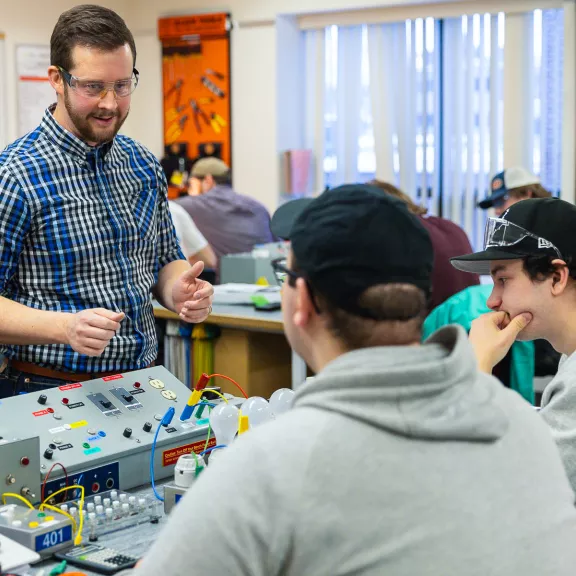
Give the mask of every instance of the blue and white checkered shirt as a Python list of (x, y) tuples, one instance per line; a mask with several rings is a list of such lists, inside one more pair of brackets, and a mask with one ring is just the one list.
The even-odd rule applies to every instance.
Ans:
[(53, 106), (46, 111), (39, 127), (7, 147), (0, 155), (0, 294), (26, 306), (42, 310), (73, 312), (99, 307), (127, 313), (119, 330), (100, 357), (88, 357), (77, 353), (68, 345), (3, 346), (0, 350), (10, 358), (26, 361), (57, 370), (92, 373), (143, 368), (156, 359), (157, 341), (150, 290), (157, 281), (159, 270), (172, 261), (184, 258), (178, 244), (168, 207), (166, 182), (160, 164), (150, 152), (130, 138), (118, 136), (111, 142), (93, 148), (59, 125), (52, 117)]

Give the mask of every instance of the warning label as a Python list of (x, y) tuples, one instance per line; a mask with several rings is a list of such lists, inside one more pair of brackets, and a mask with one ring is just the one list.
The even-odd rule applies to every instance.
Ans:
[(36, 417), (46, 415), (50, 413), (47, 409), (46, 409), (38, 411), (31, 413)]
[(103, 378), (103, 381), (110, 381), (120, 379), (124, 378), (123, 377), (123, 375), (119, 374), (115, 375), (114, 375), (106, 377)]
[(60, 386), (59, 385), (59, 390), (64, 391), (80, 388), (82, 387), (82, 384), (80, 383), (74, 383), (66, 385)]
[[(203, 440), (198, 442), (192, 443), (162, 452), (162, 466), (164, 467), (175, 464), (182, 455), (191, 453), (193, 451), (198, 454), (203, 451), (206, 444), (206, 440)], [(216, 445), (216, 440), (213, 436), (208, 443), (207, 448), (210, 448)]]

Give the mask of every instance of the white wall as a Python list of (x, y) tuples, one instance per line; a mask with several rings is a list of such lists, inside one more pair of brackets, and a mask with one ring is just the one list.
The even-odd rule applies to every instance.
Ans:
[[(6, 63), (6, 74), (0, 81), (5, 82), (8, 114), (6, 141), (10, 142), (17, 137), (17, 81), (15, 65), (15, 47), (19, 44), (41, 44), (48, 45), (52, 31), (59, 15), (66, 10), (81, 3), (73, 0), (0, 0), (0, 32), (5, 33)], [(126, 8), (129, 0), (95, 0), (94, 3), (108, 7), (117, 11), (122, 17), (127, 18)]]

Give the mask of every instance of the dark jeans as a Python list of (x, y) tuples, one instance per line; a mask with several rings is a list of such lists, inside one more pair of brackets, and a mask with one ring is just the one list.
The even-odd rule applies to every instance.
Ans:
[(9, 365), (4, 372), (0, 374), (0, 398), (6, 398), (17, 395), (22, 394), (39, 392), (69, 383), (69, 381), (45, 377), (12, 369)]

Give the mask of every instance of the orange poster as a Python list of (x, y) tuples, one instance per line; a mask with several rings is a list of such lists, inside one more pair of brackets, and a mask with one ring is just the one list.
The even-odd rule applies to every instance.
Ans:
[(182, 189), (186, 184), (181, 177), (187, 173), (194, 160), (207, 156), (217, 156), (231, 166), (230, 93), (230, 21), (228, 13), (217, 13), (165, 18), (159, 20), (158, 27), (162, 48), (164, 135), (165, 155), (179, 158), (178, 170), (167, 176), (171, 188)]

